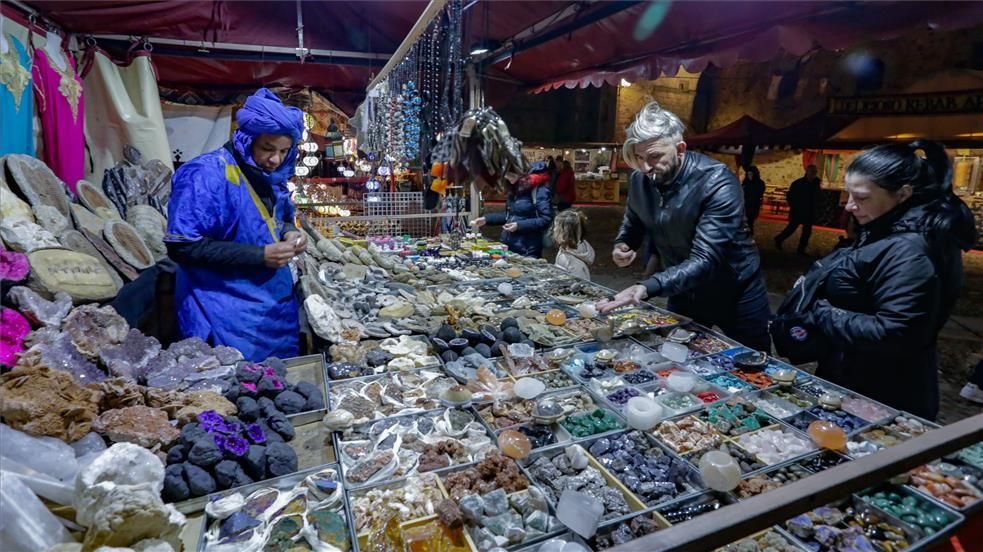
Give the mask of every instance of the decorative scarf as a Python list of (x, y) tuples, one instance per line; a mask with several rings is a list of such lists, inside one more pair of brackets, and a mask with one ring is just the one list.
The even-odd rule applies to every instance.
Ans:
[[(280, 99), (266, 88), (261, 88), (246, 100), (245, 104), (236, 114), (238, 127), (233, 136), (233, 145), (240, 158), (252, 169), (247, 176), (254, 182), (253, 178), (259, 179), (266, 185), (284, 187), (287, 180), (293, 175), (298, 154), (297, 145), (301, 139), (304, 128), (303, 113), (299, 108), (284, 106)], [(252, 156), (251, 147), (254, 139), (263, 134), (278, 135), (286, 135), (291, 137), (293, 144), (279, 167), (273, 171), (267, 171), (257, 166)]]

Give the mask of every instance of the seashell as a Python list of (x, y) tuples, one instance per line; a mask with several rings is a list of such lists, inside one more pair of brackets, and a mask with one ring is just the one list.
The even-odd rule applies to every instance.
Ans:
[(341, 431), (352, 427), (354, 423), (354, 415), (349, 411), (341, 409), (337, 409), (332, 411), (325, 415), (322, 421), (327, 428), (332, 431)]

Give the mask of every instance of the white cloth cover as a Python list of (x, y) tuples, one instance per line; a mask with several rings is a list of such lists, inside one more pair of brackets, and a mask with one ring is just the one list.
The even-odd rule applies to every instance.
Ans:
[(179, 152), (181, 161), (188, 161), (201, 154), (216, 150), (221, 147), (230, 139), (232, 118), (234, 106), (230, 105), (220, 106), (198, 106), (164, 102), (162, 107), (167, 136), (172, 157)]
[(116, 66), (103, 52), (95, 52), (91, 69), (84, 79), (86, 109), (85, 114), (85, 135), (92, 159), (92, 170), (87, 166), (86, 178), (92, 182), (102, 183), (105, 169), (111, 168), (123, 159), (123, 146), (129, 144), (137, 148), (143, 155), (143, 161), (158, 159), (173, 170), (173, 165), (165, 131), (156, 77), (149, 56), (137, 56), (129, 66)]

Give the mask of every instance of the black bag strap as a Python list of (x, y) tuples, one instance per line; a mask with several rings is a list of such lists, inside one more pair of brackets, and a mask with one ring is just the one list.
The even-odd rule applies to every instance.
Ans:
[(845, 248), (837, 251), (832, 255), (816, 262), (811, 270), (798, 280), (792, 290), (788, 293), (777, 311), (778, 315), (789, 313), (803, 312), (812, 306), (815, 301), (819, 291), (832, 271), (842, 265), (852, 250)]

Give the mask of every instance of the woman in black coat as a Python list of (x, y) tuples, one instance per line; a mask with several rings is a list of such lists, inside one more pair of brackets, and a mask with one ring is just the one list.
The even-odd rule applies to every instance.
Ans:
[(543, 248), (543, 239), (554, 218), (554, 212), (551, 203), (550, 179), (549, 173), (540, 171), (527, 174), (508, 184), (508, 193), (505, 212), (491, 213), (472, 222), (478, 229), (485, 225), (503, 227), (501, 238), (502, 242), (509, 246), (510, 251), (522, 255), (537, 258), (541, 257)]
[(971, 211), (952, 192), (949, 180), (949, 160), (942, 146), (932, 142), (916, 142), (910, 145), (896, 144), (880, 146), (864, 152), (853, 161), (846, 172), (847, 209), (861, 225), (858, 238), (851, 248), (836, 251), (815, 265), (812, 270), (830, 270), (817, 292), (818, 300), (802, 313), (802, 320), (826, 342), (816, 375), (889, 405), (934, 420), (939, 407), (937, 336), (948, 318), (957, 299), (962, 280), (962, 250), (968, 250), (975, 242), (975, 227)]

